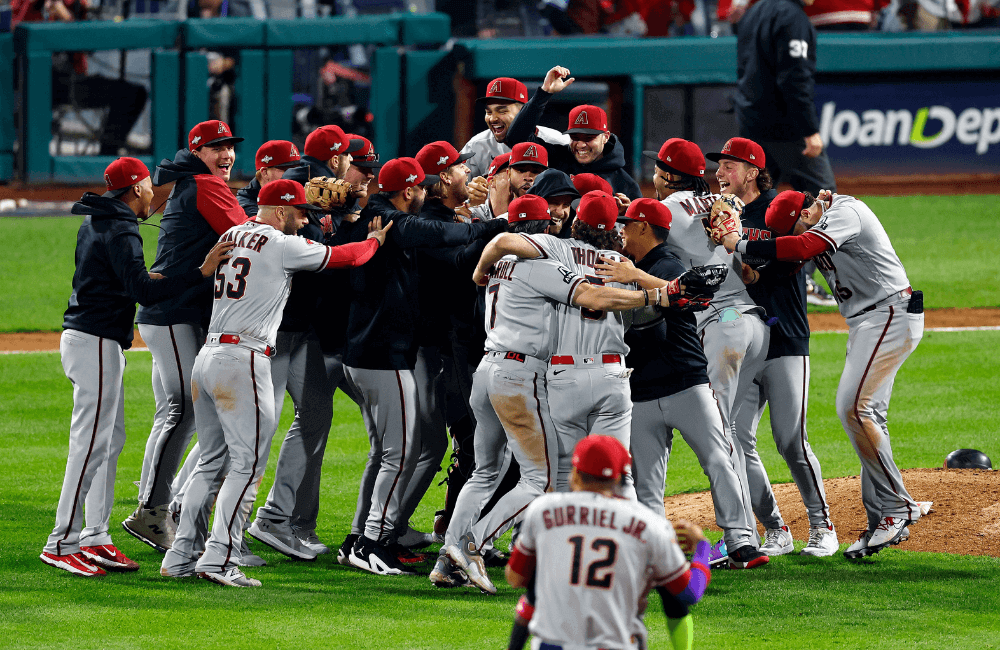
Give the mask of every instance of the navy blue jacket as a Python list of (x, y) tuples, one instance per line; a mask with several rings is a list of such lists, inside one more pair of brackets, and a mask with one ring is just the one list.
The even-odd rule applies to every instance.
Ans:
[(135, 304), (150, 305), (180, 294), (183, 290), (202, 283), (203, 278), (198, 267), (181, 274), (157, 280), (150, 279), (145, 264), (136, 215), (123, 201), (87, 192), (72, 208), (72, 214), (86, 215), (79, 229), (75, 254), (76, 268), (73, 279), (73, 291), (64, 317), (63, 328), (81, 331), (92, 335), (117, 341), (124, 350), (130, 348), (133, 339)]
[(529, 141), (536, 142), (545, 147), (549, 157), (549, 166), (571, 175), (586, 173), (596, 174), (609, 182), (615, 193), (623, 193), (631, 199), (642, 198), (641, 190), (634, 178), (625, 171), (625, 152), (620, 140), (613, 133), (605, 145), (602, 157), (588, 164), (578, 164), (568, 145), (552, 145), (539, 138), (535, 133), (538, 122), (548, 102), (552, 95), (539, 88), (529, 101), (520, 111), (510, 126), (504, 142), (512, 147), (521, 142)]
[[(638, 324), (634, 321), (632, 327), (626, 332), (625, 342), (631, 348), (626, 360), (627, 366), (634, 369), (630, 379), (633, 402), (649, 401), (672, 395), (694, 386), (708, 383), (707, 362), (702, 344), (697, 336), (696, 313), (672, 308), (655, 308), (659, 316), (648, 323)], [(663, 243), (652, 249), (636, 266), (651, 275), (666, 280), (677, 278), (687, 270), (678, 257)]]
[(799, 0), (762, 0), (751, 7), (739, 23), (737, 46), (737, 83), (734, 95), (734, 105), (741, 136), (759, 141), (796, 141), (818, 132), (819, 125), (814, 96), (814, 81), (816, 66), (816, 32)]
[[(160, 224), (155, 261), (150, 270), (171, 277), (180, 275), (200, 266), (210, 249), (228, 229), (245, 221), (247, 217), (225, 182), (210, 173), (208, 167), (187, 149), (178, 151), (173, 161), (163, 160), (153, 173), (153, 185), (160, 186), (174, 181)], [(140, 308), (137, 319), (139, 323), (164, 326), (185, 323), (207, 326), (213, 305), (212, 278), (203, 282), (174, 298)]]
[[(777, 322), (771, 327), (771, 332), (768, 359), (786, 356), (809, 356), (810, 330), (807, 315), (805, 274), (800, 263), (770, 260), (744, 255), (742, 261), (762, 273), (759, 281), (747, 287), (748, 293), (755, 302), (766, 310), (769, 316), (777, 318)], [(766, 226), (765, 215), (767, 208), (778, 192), (773, 189), (764, 193), (755, 200), (746, 205), (742, 214), (743, 238), (749, 241), (773, 239), (778, 236)]]
[(381, 215), (383, 228), (390, 220), (393, 224), (379, 253), (364, 265), (350, 270), (351, 300), (344, 364), (351, 367), (382, 370), (412, 370), (415, 365), (417, 350), (416, 332), (420, 314), (416, 248), (464, 246), (480, 238), (489, 239), (506, 229), (506, 221), (501, 219), (471, 224), (447, 223), (422, 219), (395, 209), (386, 194), (379, 193), (371, 196), (358, 221), (351, 225), (352, 241), (359, 241), (366, 237), (368, 224)]

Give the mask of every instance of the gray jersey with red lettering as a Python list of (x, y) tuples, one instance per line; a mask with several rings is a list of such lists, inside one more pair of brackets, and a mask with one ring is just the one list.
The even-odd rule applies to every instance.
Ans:
[(652, 586), (664, 584), (683, 574), (689, 567), (669, 522), (637, 502), (604, 496), (594, 491), (545, 494), (533, 502), (526, 511), (517, 544), (519, 552), (536, 557), (535, 581), (536, 608), (529, 627), (530, 633), (548, 643), (568, 647), (633, 648), (633, 636), (645, 641), (646, 631), (638, 612), (638, 603)]
[(832, 252), (824, 252), (814, 259), (836, 295), (841, 313), (847, 318), (907, 288), (910, 284), (903, 266), (878, 218), (865, 203), (849, 195), (834, 195), (831, 206), (809, 231), (819, 236), (832, 247)]

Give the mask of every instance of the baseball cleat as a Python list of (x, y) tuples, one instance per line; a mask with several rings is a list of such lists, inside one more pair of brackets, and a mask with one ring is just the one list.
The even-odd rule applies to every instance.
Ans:
[(317, 536), (314, 530), (310, 531), (306, 531), (298, 529), (293, 529), (293, 532), (298, 540), (306, 547), (315, 553), (317, 556), (331, 553), (331, 549), (321, 542)]
[(226, 571), (214, 572), (199, 572), (198, 577), (221, 585), (235, 587), (258, 587), (262, 584), (259, 580), (247, 577), (238, 567), (234, 567)]
[(241, 542), (240, 558), (238, 561), (238, 566), (251, 567), (266, 566), (267, 562), (262, 558), (252, 552), (249, 547), (247, 540), (242, 537)]
[(413, 573), (400, 563), (388, 550), (385, 546), (365, 537), (361, 536), (348, 557), (351, 565), (377, 575), (413, 575)]
[(90, 563), (109, 571), (122, 572), (127, 572), (139, 570), (139, 564), (128, 558), (112, 544), (98, 546), (87, 546), (81, 547), (80, 552)]
[(481, 551), (481, 556), (486, 567), (491, 568), (506, 567), (509, 558), (494, 547), (489, 547)]
[(436, 542), (434, 533), (426, 533), (418, 531), (408, 525), (406, 533), (397, 540), (399, 544), (409, 549), (418, 549), (427, 547)]
[(808, 542), (799, 555), (822, 557), (832, 556), (839, 549), (839, 541), (835, 530), (832, 524), (829, 526), (814, 526), (810, 528), (810, 534)]
[(415, 553), (397, 542), (386, 546), (387, 550), (403, 565), (410, 565), (419, 564), (427, 561), (429, 556), (424, 553)]
[(782, 526), (779, 528), (765, 530), (764, 540), (764, 544), (760, 546), (760, 551), (769, 557), (778, 556), (790, 553), (794, 550), (794, 544), (792, 536), (787, 526)]
[(883, 517), (876, 528), (872, 533), (868, 543), (868, 548), (879, 547), (884, 548), (891, 544), (898, 544), (901, 540), (904, 531), (910, 520), (891, 517)]
[(352, 566), (349, 556), (355, 544), (360, 536), (352, 533), (348, 535), (343, 543), (338, 550), (337, 559), (338, 564), (345, 566)]
[(447, 555), (468, 577), (470, 581), (486, 593), (496, 594), (496, 588), (488, 576), (485, 565), (473, 539), (471, 533), (467, 533), (459, 539), (458, 543), (445, 546), (443, 550)]
[(724, 538), (720, 540), (710, 548), (709, 559), (710, 568), (720, 568), (728, 563), (728, 555), (726, 542)]
[(144, 508), (141, 504), (122, 524), (124, 530), (140, 541), (163, 553), (164, 553), (172, 546), (176, 530), (176, 526), (170, 514), (168, 505), (164, 504), (151, 509)]
[(434, 567), (429, 576), (430, 581), (435, 587), (442, 588), (451, 588), (465, 586), (471, 584), (466, 574), (457, 567), (454, 564), (446, 554), (439, 555)]
[(167, 566), (166, 562), (168, 558), (165, 558), (164, 563), (159, 570), (162, 577), (177, 578), (188, 578), (197, 576), (196, 566), (197, 560), (193, 559), (185, 563), (177, 565)]
[(845, 558), (853, 560), (854, 559), (860, 559), (868, 555), (867, 549), (869, 540), (871, 536), (870, 532), (864, 529), (856, 541), (847, 548), (844, 553)]
[(79, 553), (64, 555), (57, 555), (47, 552), (43, 552), (39, 557), (42, 562), (49, 565), (66, 571), (74, 575), (85, 577), (93, 577), (106, 575), (105, 571), (99, 567), (92, 564), (83, 556)]
[(316, 560), (316, 553), (303, 544), (293, 533), (290, 527), (277, 524), (269, 520), (257, 517), (247, 531), (250, 536), (279, 552), (293, 559), (307, 561)]
[(759, 550), (748, 544), (737, 549), (729, 553), (729, 568), (734, 569), (751, 569), (768, 563), (770, 558)]

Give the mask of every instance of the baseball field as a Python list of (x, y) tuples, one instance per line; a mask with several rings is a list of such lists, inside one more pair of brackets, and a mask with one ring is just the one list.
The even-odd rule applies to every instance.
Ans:
[[(119, 461), (111, 535), (124, 553), (141, 564), (139, 572), (87, 580), (45, 566), (37, 559), (52, 525), (66, 458), (72, 392), (55, 351), (0, 354), (0, 646), (12, 648), (499, 648), (505, 645), (518, 592), (503, 585), (501, 569), (490, 570), (500, 593), (491, 597), (472, 589), (436, 590), (424, 576), (379, 577), (340, 566), (330, 554), (310, 563), (294, 562), (258, 543), (251, 546), (269, 565), (246, 572), (264, 583), (259, 589), (225, 589), (204, 581), (160, 578), (160, 554), (125, 534), (118, 524), (134, 509), (143, 450), (153, 415), (149, 352), (128, 351), (125, 390), (128, 440)], [(925, 470), (904, 473), (914, 497), (936, 505), (911, 531), (911, 540), (854, 564), (837, 554), (829, 559), (782, 555), (756, 571), (715, 571), (703, 601), (694, 607), (696, 648), (976, 648), (1000, 648), (1000, 481), (995, 473), (972, 470)], [(901, 469), (940, 468), (946, 453), (961, 447), (980, 448), (1000, 464), (1000, 364), (1000, 271), (990, 236), (1000, 218), (995, 196), (919, 196), (867, 200), (885, 226), (914, 287), (925, 291), (929, 328), (939, 310), (954, 309), (948, 324), (987, 325), (955, 331), (930, 330), (898, 375), (889, 414), (894, 453)], [(0, 218), (0, 350), (18, 350), (14, 332), (59, 331), (71, 284), (77, 217), (56, 216), (40, 218)], [(814, 332), (808, 434), (826, 479), (842, 548), (854, 540), (863, 524), (857, 489), (859, 464), (834, 412), (834, 396), (844, 357), (846, 333)], [(319, 537), (335, 548), (347, 534), (368, 443), (355, 405), (338, 392), (324, 468)], [(713, 526), (706, 480), (688, 446), (677, 436), (667, 478), (668, 511), (703, 521), (712, 540), (721, 535)], [(765, 416), (758, 446), (773, 483), (789, 483), (790, 474), (775, 450)], [(652, 595), (646, 619), (652, 648), (670, 647), (657, 595)], [(443, 501), (444, 487), (435, 485), (418, 510), (413, 525), (426, 530)], [(152, 261), (157, 229), (142, 227), (148, 261)], [(789, 516), (798, 549), (809, 529)], [(259, 493), (265, 496), (273, 478), (275, 451)], [(778, 498), (795, 503), (794, 487), (777, 486)], [(293, 409), (287, 400), (278, 436), (288, 429)], [(51, 342), (50, 351), (58, 347), (57, 333), (32, 339)]]

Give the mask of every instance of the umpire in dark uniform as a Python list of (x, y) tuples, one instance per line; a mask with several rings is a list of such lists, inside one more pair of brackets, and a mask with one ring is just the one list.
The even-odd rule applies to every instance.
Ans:
[(819, 132), (819, 125), (814, 96), (814, 79), (816, 67), (816, 31), (802, 7), (811, 5), (814, 0), (762, 0), (750, 8), (740, 23), (737, 45), (737, 86), (733, 97), (740, 135), (760, 143), (767, 156), (767, 167), (776, 185), (783, 181), (790, 183), (795, 190), (816, 193), (823, 188), (835, 191), (835, 178)]

